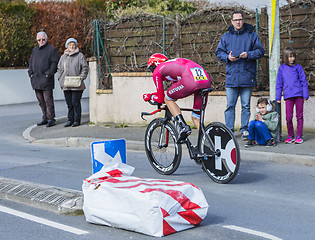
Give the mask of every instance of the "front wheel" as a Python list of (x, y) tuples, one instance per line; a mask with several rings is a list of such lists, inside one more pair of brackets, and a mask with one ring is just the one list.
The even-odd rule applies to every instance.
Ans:
[(240, 151), (238, 143), (232, 131), (223, 124), (218, 122), (213, 122), (205, 127), (205, 133), (209, 138), (209, 142), (204, 135), (200, 138), (199, 143), (201, 153), (212, 153), (211, 149), (219, 152), (218, 156), (209, 157), (208, 159), (203, 159), (202, 164), (204, 169), (210, 178), (214, 181), (218, 183), (227, 183), (234, 179), (235, 176), (237, 175), (240, 163)]
[(165, 175), (169, 175), (175, 172), (179, 166), (181, 161), (182, 151), (181, 145), (176, 143), (177, 136), (177, 132), (173, 124), (163, 118), (157, 118), (152, 121), (148, 126), (146, 130), (145, 137), (145, 147), (146, 153), (150, 163), (155, 170), (159, 173)]

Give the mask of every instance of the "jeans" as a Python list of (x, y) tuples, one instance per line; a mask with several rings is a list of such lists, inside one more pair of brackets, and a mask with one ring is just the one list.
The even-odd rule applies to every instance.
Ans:
[(286, 119), (288, 134), (288, 136), (294, 137), (294, 129), (292, 120), (293, 118), (293, 111), (294, 105), (296, 106), (296, 110), (297, 130), (297, 136), (303, 136), (303, 120), (304, 122), (303, 115), (303, 111), (304, 99), (301, 97), (292, 97), (294, 98), (290, 98), (286, 99), (285, 103), (286, 105)]
[(256, 140), (256, 142), (260, 145), (266, 145), (267, 141), (272, 138), (272, 136), (266, 125), (261, 121), (257, 121), (253, 120), (249, 123), (248, 128), (249, 134), (248, 139), (251, 140)]
[(35, 90), (35, 93), (40, 107), (42, 111), (42, 119), (45, 120), (54, 120), (55, 115), (55, 111), (53, 95), (53, 90)]
[(83, 90), (75, 91), (69, 90), (65, 90), (64, 93), (65, 98), (68, 109), (68, 121), (72, 122), (70, 123), (76, 122), (80, 124), (81, 122), (81, 99), (83, 92)]
[(231, 88), (226, 88), (227, 103), (227, 107), (225, 111), (225, 123), (233, 132), (234, 130), (235, 116), (235, 107), (237, 102), (238, 96), (240, 96), (242, 109), (241, 112), (241, 126), (240, 130), (243, 134), (244, 131), (248, 131), (248, 125), (250, 117), (250, 103), (252, 92), (252, 88), (250, 87), (235, 87)]

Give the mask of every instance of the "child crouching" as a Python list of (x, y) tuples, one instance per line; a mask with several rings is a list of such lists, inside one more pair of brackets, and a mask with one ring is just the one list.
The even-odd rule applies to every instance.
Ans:
[(279, 114), (274, 110), (273, 106), (267, 98), (260, 98), (257, 103), (257, 112), (255, 116), (255, 120), (253, 120), (249, 123), (248, 128), (249, 134), (248, 141), (245, 145), (245, 147), (255, 146), (256, 142), (260, 145), (266, 145), (266, 147), (272, 147), (276, 145), (275, 139), (280, 129), (279, 124)]

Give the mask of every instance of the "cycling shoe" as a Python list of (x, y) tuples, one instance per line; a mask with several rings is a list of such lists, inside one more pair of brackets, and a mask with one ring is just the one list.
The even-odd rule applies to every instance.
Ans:
[(185, 141), (186, 139), (191, 133), (192, 132), (190, 126), (188, 125), (184, 125), (180, 131), (176, 142), (180, 144), (183, 143), (187, 142)]

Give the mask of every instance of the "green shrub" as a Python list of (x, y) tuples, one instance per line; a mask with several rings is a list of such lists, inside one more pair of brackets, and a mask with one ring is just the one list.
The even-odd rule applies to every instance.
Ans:
[(153, 8), (154, 9), (154, 13), (157, 13), (163, 15), (167, 15), (179, 13), (182, 14), (188, 14), (192, 13), (197, 10), (194, 6), (193, 3), (185, 2), (187, 1), (175, 0), (165, 0), (167, 1), (161, 0), (148, 0), (149, 6)]
[(90, 19), (106, 19), (107, 14), (106, 13), (106, 7), (105, 0), (77, 0), (78, 5), (83, 6), (86, 10)]
[(135, 14), (144, 12), (157, 14), (162, 15), (167, 15), (165, 16), (173, 15), (177, 13), (183, 14), (183, 15), (192, 13), (196, 11), (197, 9), (192, 2), (188, 2), (180, 0), (148, 0), (144, 1), (136, 0), (106, 0), (105, 3), (106, 11), (107, 15), (107, 19), (116, 19), (121, 17)]
[(29, 56), (31, 49), (35, 46), (30, 29), (32, 25), (31, 23), (35, 13), (24, 1), (15, 1), (9, 2), (0, 0), (0, 67), (26, 66), (28, 61)]

